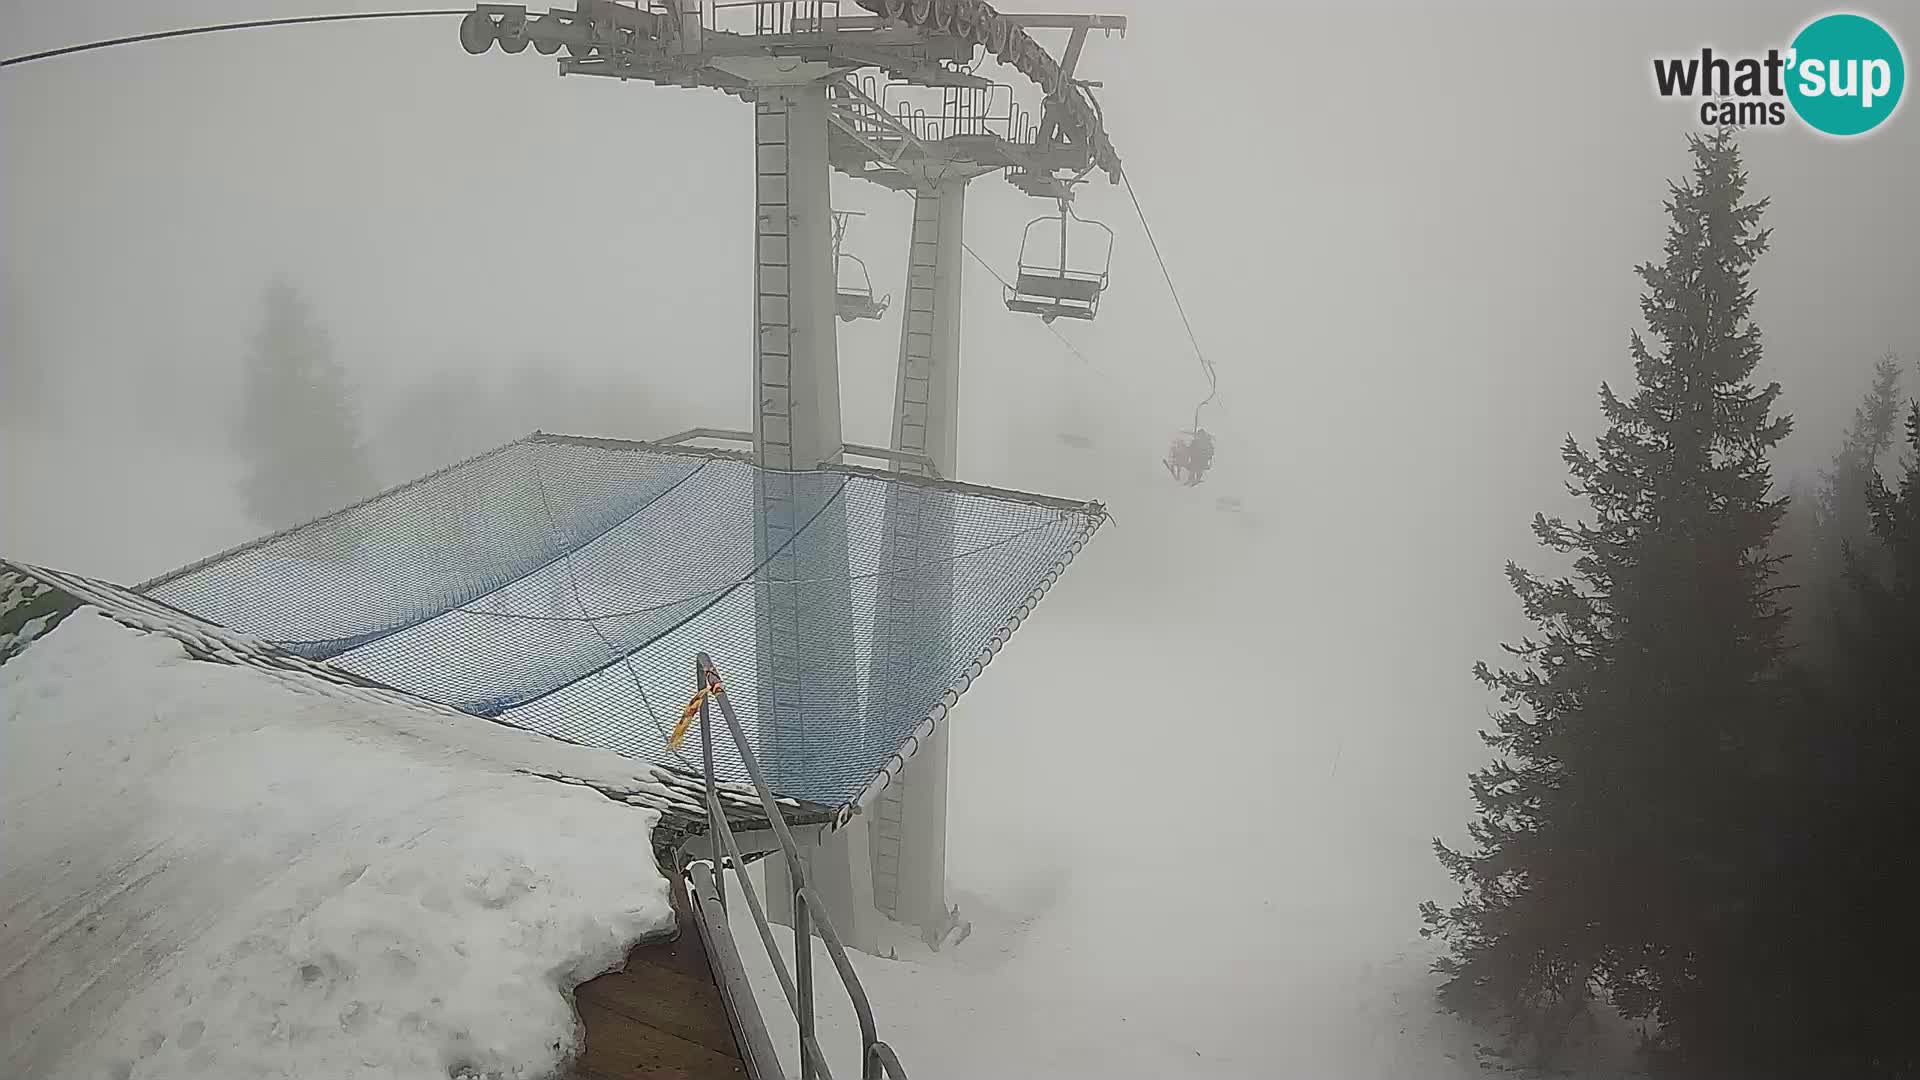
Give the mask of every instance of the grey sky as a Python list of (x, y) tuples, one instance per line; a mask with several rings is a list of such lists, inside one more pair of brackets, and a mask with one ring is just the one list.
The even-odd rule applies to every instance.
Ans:
[[(1553, 490), (1539, 454), (1567, 430), (1591, 430), (1593, 385), (1627, 373), (1623, 342), (1636, 317), (1631, 264), (1659, 252), (1661, 179), (1683, 167), (1688, 108), (1653, 98), (1646, 58), (1699, 47), (1758, 48), (1784, 38), (1806, 15), (1794, 3), (1366, 5), (1198, 3), (1132, 5), (1133, 34), (1092, 43), (1087, 72), (1104, 80), (1107, 116), (1228, 394), (1227, 438), (1291, 469), (1356, 441), (1375, 451), (1311, 469), (1335, 492), (1394, 482), (1397, 444), (1471, 474)], [(264, 273), (285, 269), (309, 290), (363, 386), (418, 367), (498, 367), (532, 354), (567, 367), (661, 371), (661, 393), (703, 401), (697, 420), (734, 423), (744, 416), (748, 201), (745, 108), (718, 95), (559, 77), (536, 55), (468, 57), (453, 44), (450, 21), (250, 32), (129, 48), (34, 65), (3, 76), (7, 261), (25, 281), (42, 349), (75, 378), (232, 370)], [(1879, 350), (1920, 345), (1911, 295), (1920, 222), (1896, 194), (1920, 174), (1920, 129), (1903, 118), (1863, 142), (1829, 143), (1799, 131), (1756, 131), (1746, 140), (1756, 189), (1774, 197), (1775, 248), (1759, 272), (1769, 358), (1804, 426), (1825, 427), (1851, 407), (1850, 372)], [(1082, 204), (1120, 229), (1114, 288), (1099, 326), (1065, 328), (1149, 424), (1178, 426), (1201, 386), (1172, 308), (1121, 192), (1097, 185)], [(77, 5), (12, 2), (9, 52), (164, 26), (318, 10), (295, 2)], [(1042, 328), (999, 310), (991, 281), (970, 265), (967, 400), (989, 403), (1072, 361)], [(842, 330), (850, 435), (884, 433), (894, 339), (890, 324)], [(899, 276), (904, 199), (842, 179), (839, 203), (872, 211), (855, 236), (883, 291)], [(1034, 203), (991, 181), (974, 186), (967, 231), (976, 249), (1006, 267)], [(973, 448), (997, 441), (978, 407)]]
[[(1596, 384), (1630, 380), (1626, 335), (1638, 326), (1636, 263), (1660, 254), (1663, 181), (1684, 169), (1691, 109), (1653, 96), (1648, 58), (1697, 48), (1756, 49), (1784, 40), (1809, 12), (1795, 3), (1369, 5), (1199, 3), (1060, 5), (1125, 11), (1132, 33), (1091, 42), (1085, 73), (1101, 80), (1108, 121), (1223, 385), (1220, 476), (1285, 520), (1304, 550), (1366, 557), (1387, 597), (1474, 612), (1507, 626), (1497, 567), (1528, 550), (1525, 520), (1560, 494), (1559, 440), (1597, 431)], [(76, 392), (63, 405), (73, 425), (132, 406), (171, 411), (182, 431), (219, 431), (265, 275), (284, 270), (306, 289), (368, 400), (430, 370), (500, 371), (530, 358), (575, 373), (622, 371), (647, 383), (687, 426), (746, 422), (750, 204), (747, 109), (724, 96), (557, 75), (543, 57), (464, 54), (449, 19), (225, 34), (64, 58), (0, 74), (7, 268), (31, 309), (34, 346)], [(1909, 107), (1880, 133), (1849, 143), (1763, 128), (1745, 138), (1755, 192), (1773, 197), (1774, 245), (1758, 276), (1768, 362), (1802, 431), (1781, 455), (1785, 470), (1819, 463), (1882, 349), (1920, 352), (1920, 219), (1909, 198), (1920, 170), (1920, 128)], [(1205, 391), (1171, 302), (1121, 189), (1093, 184), (1080, 207), (1119, 230), (1113, 285), (1097, 326), (1061, 326), (1099, 371), (1089, 373), (1036, 322), (1006, 313), (989, 278), (969, 263), (962, 456), (970, 479), (1019, 485), (1095, 483), (1095, 475), (1043, 474), (1003, 450), (1018, 424), (1050, 425), (1076, 396), (1107, 417), (1129, 468), (1144, 472)], [(291, 0), (93, 5), (8, 2), (9, 53), (164, 27), (320, 10)], [(841, 328), (848, 438), (884, 442), (898, 330), (892, 322)], [(905, 198), (836, 178), (836, 201), (868, 212), (853, 237), (883, 291), (899, 289)], [(991, 178), (972, 186), (969, 242), (1004, 271), (1016, 255), (1020, 225), (1045, 208)]]

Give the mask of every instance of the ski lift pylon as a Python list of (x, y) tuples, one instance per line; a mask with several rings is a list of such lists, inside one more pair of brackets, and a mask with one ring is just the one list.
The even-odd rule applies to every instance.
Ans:
[(836, 315), (844, 322), (880, 319), (890, 305), (890, 296), (875, 297), (870, 275), (864, 261), (842, 250), (849, 219), (854, 216), (864, 216), (855, 211), (834, 211), (833, 244), (836, 286)]
[[(1023, 231), (1021, 251), (1015, 281), (1005, 289), (1005, 304), (1010, 310), (1038, 315), (1048, 324), (1060, 317), (1088, 320), (1096, 318), (1100, 298), (1108, 283), (1114, 235), (1112, 229), (1099, 221), (1082, 218), (1072, 212), (1070, 199), (1059, 199), (1059, 213), (1034, 218)], [(1077, 269), (1069, 261), (1071, 222), (1082, 225), (1081, 233), (1104, 239), (1104, 250), (1100, 253), (1097, 268), (1091, 262)], [(1035, 230), (1052, 224), (1058, 228), (1058, 261), (1050, 258), (1053, 235), (1048, 231), (1037, 246)], [(1042, 245), (1049, 254), (1042, 255)]]

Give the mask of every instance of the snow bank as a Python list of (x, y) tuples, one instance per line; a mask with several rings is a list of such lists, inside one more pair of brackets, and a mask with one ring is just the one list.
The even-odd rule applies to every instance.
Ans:
[(520, 774), (474, 745), (486, 736), (436, 739), (436, 726), (402, 710), (292, 692), (255, 670), (188, 660), (171, 639), (135, 633), (83, 609), (0, 669), (0, 856), (0, 1025), (5, 1031), (0, 1076), (49, 1077), (536, 1077), (551, 1073), (576, 1047), (576, 1021), (564, 990), (618, 964), (633, 941), (672, 926), (665, 882), (650, 855), (655, 813), (622, 805), (592, 790)]

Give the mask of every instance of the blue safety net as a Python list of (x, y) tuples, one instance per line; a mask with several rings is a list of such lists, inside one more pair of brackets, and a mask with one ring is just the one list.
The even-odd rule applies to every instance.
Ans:
[[(970, 682), (1103, 518), (1099, 506), (843, 467), (796, 473), (762, 471), (742, 456), (536, 433), (332, 515), (225, 553), (141, 586), (148, 596), (287, 649), (455, 708), (690, 772), (702, 772), (699, 734), (672, 751), (668, 735), (694, 688), (694, 657), (709, 652), (777, 794), (836, 807), (856, 799), (910, 737)], [(730, 737), (715, 733), (716, 777), (748, 779)]]

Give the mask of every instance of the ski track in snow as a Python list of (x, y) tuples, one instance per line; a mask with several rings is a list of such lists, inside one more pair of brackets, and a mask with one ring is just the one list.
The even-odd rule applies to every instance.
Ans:
[[(35, 1078), (448, 1077), (455, 1074), (528, 1079), (549, 1074), (576, 1046), (576, 1019), (563, 990), (618, 964), (633, 941), (672, 925), (665, 884), (651, 857), (652, 812), (620, 805), (589, 789), (521, 775), (483, 750), (492, 733), (441, 740), (416, 715), (289, 690), (245, 668), (190, 661), (170, 639), (136, 633), (83, 610), (0, 669), (0, 797), (0, 851), (0, 1012), (6, 1032), (0, 1074)], [(499, 730), (510, 751), (529, 736)]]

